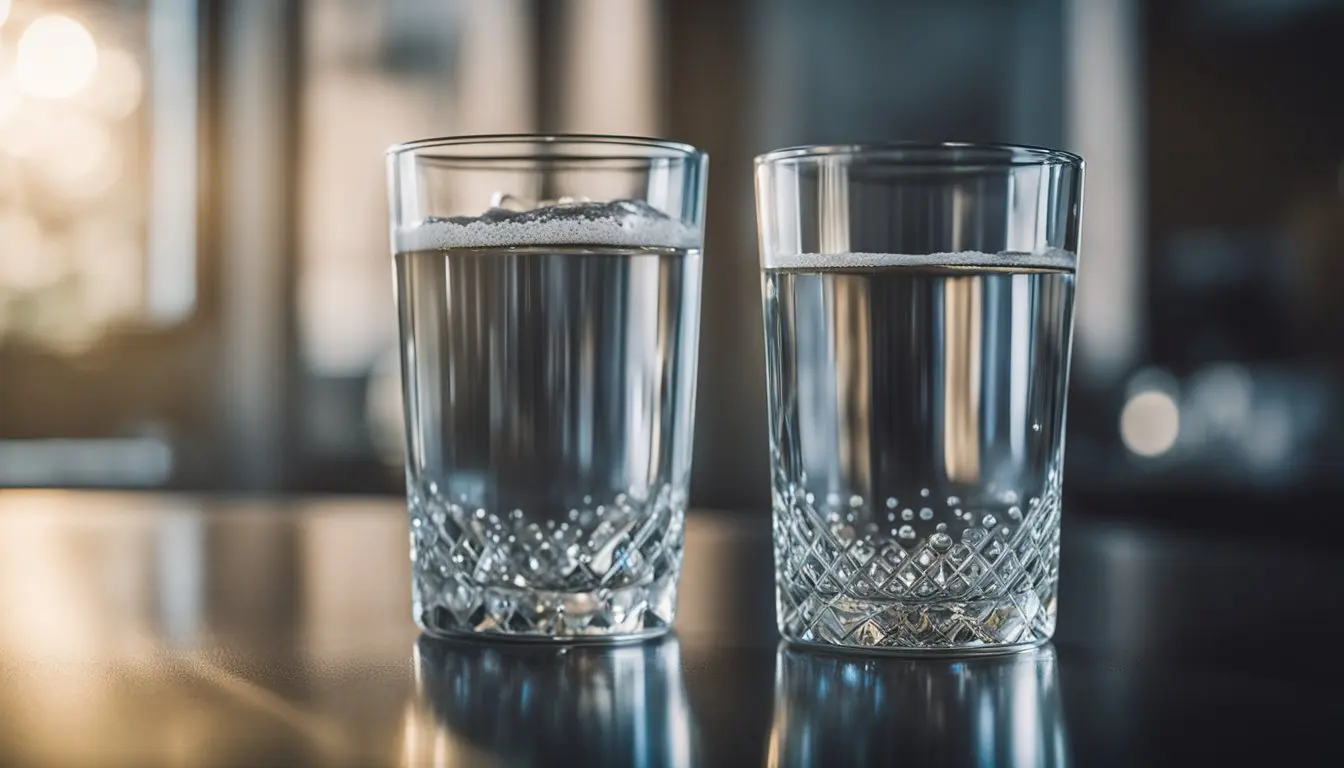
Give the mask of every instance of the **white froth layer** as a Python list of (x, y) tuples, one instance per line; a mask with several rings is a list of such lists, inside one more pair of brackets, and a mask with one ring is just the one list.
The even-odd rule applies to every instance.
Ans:
[(401, 251), (553, 245), (578, 245), (692, 249), (701, 247), (701, 237), (698, 230), (678, 220), (635, 217), (577, 218), (556, 217), (522, 222), (474, 220), (465, 223), (434, 221), (401, 230), (397, 237), (397, 249)]
[(767, 258), (766, 267), (770, 269), (823, 270), (862, 268), (882, 268), (922, 266), (926, 267), (945, 266), (959, 267), (1076, 269), (1076, 254), (1062, 250), (1051, 250), (1039, 253), (988, 253), (968, 251), (950, 253), (916, 254), (855, 253), (837, 254), (777, 254)]

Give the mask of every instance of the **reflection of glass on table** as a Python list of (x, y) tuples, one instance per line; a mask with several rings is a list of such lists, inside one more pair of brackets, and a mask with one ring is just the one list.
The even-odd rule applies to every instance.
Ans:
[(771, 766), (878, 765), (1068, 766), (1069, 748), (1065, 727), (1055, 651), (1050, 644), (1015, 654), (966, 658), (962, 660), (868, 658), (797, 649), (782, 644), (777, 656), (775, 710), (770, 747)]
[(644, 644), (615, 647), (580, 646), (565, 648), (442, 641), (425, 635), (414, 648), (418, 705), (408, 720), (403, 763), (411, 765), (472, 765), (476, 764), (614, 766), (681, 766), (694, 764), (691, 713), (682, 677), (680, 646), (675, 636)]

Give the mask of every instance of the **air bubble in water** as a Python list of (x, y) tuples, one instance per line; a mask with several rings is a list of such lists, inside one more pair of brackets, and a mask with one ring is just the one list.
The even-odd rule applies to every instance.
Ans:
[(945, 532), (947, 529), (947, 524), (940, 522), (935, 527), (936, 531), (941, 532)]
[(914, 539), (916, 535), (915, 529), (910, 525), (903, 525), (899, 530), (899, 537), (903, 539)]
[(930, 495), (930, 489), (926, 488), (922, 488), (920, 491), (920, 496), (926, 498)]
[(948, 534), (941, 532), (937, 532), (932, 535), (929, 540), (930, 545), (935, 549), (940, 550), (945, 550), (951, 547), (953, 541)]
[(911, 508), (907, 508), (901, 511), (901, 515), (902, 519), (908, 521), (913, 520), (914, 516), (914, 512)]
[(512, 194), (500, 191), (493, 192), (490, 202), (490, 207), (495, 208), (521, 212), (533, 207), (519, 197)]
[(919, 516), (924, 521), (931, 520), (934, 516), (933, 509), (926, 507), (920, 509)]
[(894, 497), (888, 497), (885, 502), (887, 509), (895, 509), (898, 504), (898, 499)]
[(982, 525), (986, 528), (994, 528), (997, 524), (997, 520), (993, 514), (986, 514), (982, 520)]
[(1008, 517), (1013, 520), (1020, 520), (1022, 517), (1022, 513), (1020, 508), (1016, 506), (1011, 506), (1007, 511)]
[(850, 507), (855, 508), (860, 508), (863, 504), (863, 498), (858, 495), (851, 495), (849, 502)]
[(521, 520), (524, 515), (522, 509), (516, 508), (509, 514), (513, 520)]
[(956, 507), (960, 505), (960, 498), (956, 496), (949, 496), (947, 499), (947, 507)]

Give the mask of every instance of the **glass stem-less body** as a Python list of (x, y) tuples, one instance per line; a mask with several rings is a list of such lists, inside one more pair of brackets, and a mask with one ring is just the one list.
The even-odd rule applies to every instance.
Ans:
[(422, 627), (439, 632), (501, 632), (524, 636), (638, 635), (666, 630), (673, 619), (690, 464), (701, 256), (693, 249), (593, 247), (527, 247), (430, 250), (396, 254), (395, 265), (404, 348), (403, 385), (408, 412), (408, 484), (411, 510), (414, 610)]
[(1070, 366), (1083, 164), (1078, 156), (1033, 146), (900, 143), (801, 147), (770, 152), (756, 160), (767, 366), (778, 625), (789, 642), (892, 652), (978, 653), (1020, 648), (1049, 640), (1056, 620), (1066, 402)]
[(649, 138), (589, 135), (497, 135), (418, 140), (394, 147), (388, 153), (390, 220), (400, 334), (414, 619), (429, 635), (562, 642), (621, 642), (666, 633), (675, 619), (692, 454), (707, 156), (689, 145)]
[(885, 267), (853, 270), (766, 270), (764, 280), (776, 548), (779, 568), (778, 608), (783, 632), (793, 639), (822, 642), (918, 646), (1015, 644), (1048, 638), (1053, 631), (1063, 444), (1062, 436), (1075, 276), (1063, 269)]

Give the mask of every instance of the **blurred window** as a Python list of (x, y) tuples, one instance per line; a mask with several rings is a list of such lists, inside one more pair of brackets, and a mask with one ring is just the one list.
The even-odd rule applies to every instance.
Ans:
[(157, 485), (171, 481), (177, 441), (191, 435), (194, 404), (181, 373), (188, 361), (173, 354), (174, 337), (198, 309), (197, 246), (197, 32), (196, 3), (179, 0), (44, 3), (33, 0), (0, 0), (0, 484)]

